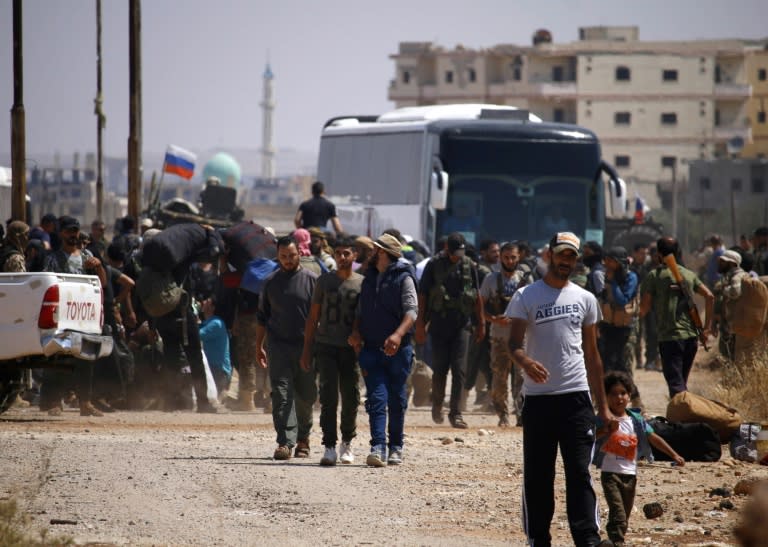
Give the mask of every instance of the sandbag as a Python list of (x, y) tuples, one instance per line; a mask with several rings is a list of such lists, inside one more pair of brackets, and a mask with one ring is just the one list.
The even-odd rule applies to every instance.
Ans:
[(183, 264), (195, 261), (214, 261), (217, 255), (222, 252), (221, 237), (213, 229), (204, 227), (195, 223), (184, 223), (170, 226), (159, 233), (144, 243), (142, 250), (142, 265), (151, 268), (156, 271), (172, 271)]
[(276, 239), (272, 234), (259, 224), (252, 222), (241, 222), (222, 232), (222, 237), (227, 246), (228, 252), (228, 262), (240, 272), (244, 272), (248, 264), (256, 258), (276, 259)]
[(668, 404), (666, 415), (667, 419), (673, 422), (687, 423), (696, 422), (703, 422), (709, 424), (719, 435), (722, 443), (727, 443), (738, 429), (743, 420), (736, 408), (729, 407), (721, 402), (712, 400), (688, 391), (675, 394)]
[[(656, 434), (663, 438), (675, 451), (687, 461), (715, 462), (719, 460), (722, 454), (719, 434), (709, 425), (701, 422), (693, 423), (680, 423), (672, 422), (662, 417), (655, 417), (648, 421)], [(652, 446), (653, 455), (655, 460), (664, 461), (673, 461), (666, 453)]]
[(164, 271), (157, 271), (149, 267), (144, 267), (139, 275), (135, 289), (145, 311), (152, 317), (161, 317), (175, 310), (186, 295), (186, 291), (179, 287), (170, 272)]
[(761, 334), (765, 325), (768, 308), (768, 288), (762, 280), (749, 277), (744, 277), (741, 282), (741, 296), (734, 301), (727, 302), (729, 313), (729, 326), (734, 334), (747, 338), (754, 338)]

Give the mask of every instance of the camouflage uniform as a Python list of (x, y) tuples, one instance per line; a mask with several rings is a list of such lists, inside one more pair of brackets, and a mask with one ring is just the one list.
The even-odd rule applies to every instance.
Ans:
[(254, 410), (254, 399), (258, 400), (262, 406), (266, 405), (270, 399), (270, 386), (267, 370), (258, 365), (256, 361), (257, 352), (256, 337), (257, 319), (255, 313), (239, 313), (235, 321), (237, 335), (234, 339), (235, 350), (237, 355), (239, 380), (238, 395), (238, 405), (241, 410)]
[(18, 273), (26, 271), (26, 266), (24, 252), (28, 241), (29, 227), (27, 224), (21, 221), (12, 221), (8, 227), (8, 232), (3, 242), (0, 243), (0, 271), (6, 273)]

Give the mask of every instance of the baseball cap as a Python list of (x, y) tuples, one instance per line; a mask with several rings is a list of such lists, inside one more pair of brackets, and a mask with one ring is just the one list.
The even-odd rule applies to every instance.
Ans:
[(390, 234), (383, 234), (372, 243), (377, 247), (383, 250), (394, 257), (399, 258), (402, 256), (401, 245), (398, 239)]
[(549, 247), (554, 254), (557, 254), (566, 250), (573, 250), (577, 255), (580, 254), (580, 240), (576, 235), (571, 232), (557, 232), (551, 239), (549, 243)]
[(624, 247), (620, 246), (616, 246), (608, 249), (605, 255), (606, 257), (614, 259), (618, 262), (626, 264), (628, 261), (628, 255), (627, 251)]
[(73, 230), (80, 230), (80, 225), (79, 221), (75, 218), (70, 216), (62, 216), (59, 220), (59, 227), (60, 231)]
[(457, 232), (449, 234), (446, 240), (446, 246), (448, 251), (452, 254), (457, 254), (461, 252), (466, 250), (466, 245), (464, 236)]
[(742, 259), (741, 255), (737, 251), (731, 250), (726, 250), (722, 255), (718, 257), (720, 261), (721, 260), (731, 262), (739, 266), (741, 265)]

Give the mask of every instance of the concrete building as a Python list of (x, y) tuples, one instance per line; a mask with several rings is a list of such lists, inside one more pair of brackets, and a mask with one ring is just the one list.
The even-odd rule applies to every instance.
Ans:
[(749, 101), (747, 116), (751, 123), (752, 133), (752, 143), (746, 143), (741, 153), (741, 157), (768, 157), (768, 103), (768, 44), (761, 49), (752, 49), (747, 56), (746, 68), (747, 78), (752, 88), (752, 96)]
[(655, 185), (676, 177), (683, 161), (726, 157), (729, 142), (753, 143), (753, 126), (761, 124), (752, 100), (753, 78), (758, 80), (765, 60), (764, 44), (735, 40), (710, 40), (654, 42), (640, 41), (638, 27), (627, 27), (587, 27), (579, 29), (579, 41), (560, 44), (554, 42), (548, 30), (535, 31), (532, 46), (504, 44), (478, 50), (467, 49), (460, 45), (448, 50), (427, 42), (401, 42), (398, 53), (391, 56), (395, 63), (395, 77), (390, 84), (389, 97), (397, 107), (457, 103), (495, 103), (526, 108), (546, 120), (579, 124), (595, 131), (603, 145), (603, 154), (630, 183)]

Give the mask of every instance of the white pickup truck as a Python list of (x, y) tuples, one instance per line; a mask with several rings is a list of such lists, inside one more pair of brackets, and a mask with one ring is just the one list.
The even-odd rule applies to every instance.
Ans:
[(37, 272), (33, 273), (0, 273), (0, 412), (5, 412), (24, 385), (24, 369), (43, 367), (71, 367), (74, 359), (94, 360), (111, 354), (113, 347), (113, 337), (102, 334), (103, 318), (103, 295), (99, 280), (96, 276)]

